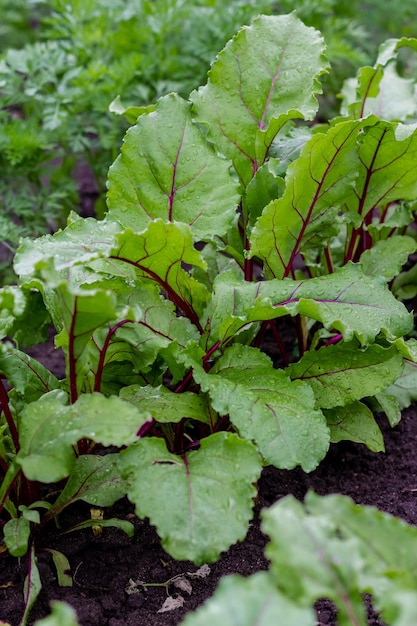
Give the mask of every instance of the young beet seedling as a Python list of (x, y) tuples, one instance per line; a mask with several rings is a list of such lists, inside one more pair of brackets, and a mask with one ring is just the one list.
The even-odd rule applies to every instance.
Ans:
[[(21, 288), (2, 293), (8, 315), (4, 334), (22, 328), (17, 300), (25, 294), (40, 294), (57, 331), (56, 343), (66, 354), (66, 380), (49, 383), (29, 398), (37, 367), (12, 348), (6, 348), (0, 366), (19, 400), (10, 412), (8, 433), (16, 426), (20, 441), (4, 464), (6, 475), (0, 499), (13, 519), (22, 519), (10, 503), (9, 487), (19, 475), (30, 481), (53, 482), (69, 477), (66, 488), (78, 494), (84, 479), (80, 469), (96, 442), (123, 448), (101, 486), (115, 483), (135, 504), (137, 514), (155, 524), (166, 550), (175, 557), (205, 564), (245, 536), (262, 467), (315, 469), (331, 443), (346, 437), (382, 451), (384, 443), (371, 409), (383, 410), (393, 426), (401, 418), (395, 385), (406, 364), (415, 362), (415, 342), (404, 339), (412, 328), (412, 317), (387, 287), (416, 247), (414, 239), (402, 231), (414, 219), (408, 203), (417, 198), (416, 127), (378, 117), (366, 108), (375, 107), (385, 68), (403, 46), (415, 47), (415, 40), (402, 40), (385, 49), (375, 68), (367, 68), (360, 76), (356, 94), (345, 115), (324, 126), (302, 126), (300, 120), (314, 120), (320, 76), (327, 68), (322, 37), (292, 15), (260, 18), (240, 30), (213, 62), (206, 85), (191, 94), (189, 102), (172, 93), (146, 109), (134, 109), (138, 122), (130, 128), (108, 178), (108, 215), (101, 221), (71, 216), (63, 232), (22, 243), (14, 261)], [(261, 346), (267, 327), (279, 341), (281, 317), (294, 318), (298, 341), (285, 369), (276, 368)], [(20, 386), (20, 374), (8, 364), (20, 360), (31, 384)], [(105, 505), (102, 491), (93, 504)]]

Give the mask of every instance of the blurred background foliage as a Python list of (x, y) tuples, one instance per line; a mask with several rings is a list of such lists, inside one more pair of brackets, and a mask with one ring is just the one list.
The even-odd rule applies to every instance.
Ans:
[(354, 75), (360, 66), (374, 63), (379, 45), (388, 37), (417, 36), (417, 14), (414, 0), (390, 3), (389, 9), (379, 0), (260, 0), (256, 2), (241, 0), (46, 0), (0, 0), (0, 247), (0, 282), (13, 282), (10, 260), (21, 236), (36, 236), (56, 229), (63, 225), (70, 209), (78, 210), (80, 167), (87, 168), (94, 180), (95, 212), (99, 218), (105, 211), (105, 182), (108, 168), (117, 154), (127, 125), (124, 118), (109, 111), (109, 105), (118, 95), (125, 106), (148, 104), (169, 91), (176, 91), (184, 97), (205, 81), (211, 61), (240, 26), (249, 23), (257, 14), (280, 14), (295, 11), (304, 22), (321, 30), (326, 41), (332, 72), (322, 80), (325, 94), (321, 101), (320, 118), (326, 120), (338, 113), (338, 95), (345, 79)]

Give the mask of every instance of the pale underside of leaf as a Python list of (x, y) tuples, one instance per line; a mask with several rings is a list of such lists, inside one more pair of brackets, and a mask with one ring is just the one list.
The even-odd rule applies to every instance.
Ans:
[(254, 442), (265, 462), (280, 468), (290, 469), (299, 464), (306, 471), (312, 471), (324, 457), (329, 447), (329, 434), (323, 414), (315, 408), (315, 401), (310, 387), (306, 384), (293, 384), (283, 371), (273, 369), (269, 359), (260, 359), (257, 350), (237, 344), (227, 350), (210, 374), (206, 374), (201, 366), (196, 363), (194, 367), (194, 378), (210, 395), (213, 407), (222, 415), (229, 415), (231, 421), (241, 435)]

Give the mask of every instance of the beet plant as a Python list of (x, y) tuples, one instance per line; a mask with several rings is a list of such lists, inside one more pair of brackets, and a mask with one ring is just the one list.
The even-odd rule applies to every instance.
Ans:
[[(414, 396), (410, 389), (405, 400), (401, 376), (414, 380), (416, 341), (407, 338), (413, 327), (413, 317), (389, 287), (417, 246), (411, 227), (417, 190), (415, 109), (412, 97), (386, 107), (384, 84), (392, 80), (410, 91), (410, 81), (397, 73), (396, 60), (401, 48), (416, 50), (417, 41), (404, 39), (387, 43), (374, 67), (362, 68), (356, 85), (346, 90), (343, 115), (327, 124), (315, 124), (321, 76), (329, 70), (322, 36), (292, 15), (260, 18), (238, 32), (212, 64), (207, 83), (184, 100), (173, 92), (147, 107), (126, 109), (127, 117), (137, 117), (108, 176), (108, 213), (102, 221), (70, 215), (66, 229), (34, 240), (24, 239), (14, 259), (20, 286), (3, 288), (1, 330), (18, 344), (50, 317), (56, 330), (55, 344), (65, 352), (66, 376), (62, 382), (11, 343), (2, 345), (0, 369), (12, 390), (2, 387), (1, 503), (6, 548), (17, 557), (31, 551), (32, 574), (36, 570), (35, 541), (40, 529), (76, 498), (104, 508), (126, 493), (140, 516), (150, 518), (170, 555), (199, 564), (212, 561), (246, 535), (262, 466), (312, 471), (325, 456), (331, 443), (350, 438), (380, 452), (385, 446), (373, 412), (383, 411), (393, 426), (399, 421), (401, 408)], [(65, 486), (53, 503), (39, 495), (39, 484), (66, 480)], [(293, 325), (295, 341), (290, 350), (281, 343), (281, 323)], [(266, 334), (275, 338), (279, 355), (274, 361), (264, 348)], [(122, 449), (106, 456), (98, 455), (97, 445)], [(30, 579), (25, 593), (30, 606)]]

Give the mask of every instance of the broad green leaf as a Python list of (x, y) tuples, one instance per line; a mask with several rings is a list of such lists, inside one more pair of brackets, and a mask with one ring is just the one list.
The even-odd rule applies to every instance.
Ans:
[(389, 39), (380, 46), (377, 60), (374, 67), (366, 67), (360, 68), (356, 79), (348, 79), (342, 90), (343, 99), (342, 112), (345, 115), (349, 114), (356, 118), (363, 118), (373, 113), (386, 120), (404, 121), (416, 113), (415, 88), (414, 79), (403, 77), (398, 73), (397, 60), (399, 49), (407, 47), (417, 52), (417, 40), (405, 37), (401, 39)]
[(308, 506), (297, 501), (292, 496), (288, 496), (263, 512), (262, 530), (272, 539), (266, 549), (266, 556), (271, 560), (271, 573), (278, 588), (296, 604), (309, 607), (320, 598), (329, 598), (336, 604), (338, 611), (338, 626), (367, 625), (361, 591), (360, 578), (363, 568), (363, 560), (358, 539), (346, 533), (327, 515), (311, 515)]
[(412, 237), (406, 236), (394, 236), (388, 239), (376, 242), (371, 248), (362, 253), (360, 259), (360, 263), (365, 274), (369, 276), (383, 276), (385, 280), (389, 281), (399, 274), (403, 265), (407, 262), (408, 256), (417, 250), (417, 243)]
[(374, 606), (392, 619), (385, 623), (406, 625), (399, 617), (416, 605), (417, 597), (416, 591), (417, 569), (414, 555), (417, 543), (417, 529), (389, 515), (371, 507), (358, 506), (348, 498), (338, 495), (329, 496), (322, 498), (309, 491), (303, 505), (291, 497), (284, 498), (263, 513), (263, 529), (272, 539), (265, 552), (271, 561), (271, 572), (279, 589), (296, 603), (301, 605), (312, 604), (319, 598), (327, 597), (337, 605), (339, 626), (349, 626), (353, 623), (363, 626), (367, 625), (362, 598), (363, 592), (372, 593)]
[(54, 600), (56, 601), (51, 601), (51, 613), (48, 617), (35, 621), (35, 626), (79, 626), (75, 610), (66, 603)]
[(379, 333), (383, 333), (390, 341), (407, 334), (411, 329), (414, 322), (404, 306), (393, 297), (382, 278), (365, 276), (359, 265), (349, 263), (330, 275), (299, 281), (273, 279), (257, 283), (243, 283), (232, 273), (221, 274), (215, 282), (212, 300), (206, 311), (206, 324), (210, 332), (211, 340), (227, 341), (252, 322), (277, 318), (287, 314), (292, 315), (301, 314), (322, 323), (326, 329), (339, 331), (347, 342), (356, 337), (362, 345), (371, 344)]
[(417, 192), (417, 172), (415, 166), (417, 155), (417, 127), (413, 125), (403, 125), (380, 121), (364, 128), (358, 144), (358, 161), (357, 166), (358, 176), (355, 187), (355, 193), (347, 195), (345, 203), (347, 213), (352, 216), (359, 216), (362, 220), (375, 208), (384, 208), (391, 202), (415, 199)]
[(155, 281), (166, 292), (169, 299), (176, 304), (191, 321), (197, 325), (199, 316), (208, 299), (208, 293), (206, 287), (194, 279), (181, 267), (184, 263), (194, 266), (205, 267), (202, 257), (194, 247), (190, 229), (186, 224), (176, 223), (165, 223), (159, 219), (149, 223), (146, 230), (140, 234), (136, 234), (129, 228), (123, 233), (116, 237), (116, 245), (111, 251), (111, 258), (130, 265), (136, 269), (138, 276)]
[(81, 358), (88, 345), (95, 330), (117, 319), (116, 300), (115, 294), (109, 290), (83, 290), (79, 289), (74, 293), (69, 284), (63, 283), (54, 288), (57, 308), (61, 316), (62, 331), (55, 337), (55, 346), (63, 348), (66, 355), (66, 369), (70, 384), (71, 399), (73, 403), (84, 388), (85, 378), (89, 371), (89, 360)]
[(282, 278), (291, 275), (296, 254), (312, 249), (338, 231), (337, 215), (343, 209), (346, 199), (351, 193), (356, 175), (357, 149), (356, 145), (358, 134), (363, 126), (362, 122), (347, 121), (336, 125), (324, 133), (317, 133), (308, 141), (302, 150), (300, 157), (289, 166), (286, 177), (286, 188), (283, 196), (267, 205), (252, 231), (250, 239), (251, 248), (249, 256), (256, 256), (262, 259), (265, 270), (270, 277)]
[(362, 588), (368, 587), (378, 600), (378, 604), (384, 607), (384, 593), (390, 589), (416, 590), (417, 584), (417, 566), (415, 558), (415, 547), (417, 543), (417, 529), (401, 520), (371, 507), (358, 506), (348, 498), (338, 495), (321, 498), (310, 492), (306, 499), (306, 509), (310, 515), (317, 517), (327, 517), (329, 523), (340, 532), (341, 539), (354, 538), (359, 546), (364, 565), (364, 569), (360, 577)]
[(158, 100), (154, 111), (139, 118), (136, 124), (128, 130), (119, 156), (109, 170), (107, 199), (109, 210), (108, 217), (119, 222), (137, 232), (144, 230), (152, 219), (160, 218), (164, 221), (187, 223), (196, 238), (204, 239), (225, 234), (236, 218), (236, 210), (239, 200), (236, 183), (229, 174), (230, 163), (216, 155), (190, 117), (191, 104), (181, 99), (178, 95), (172, 93)]
[[(123, 363), (130, 366), (132, 376), (139, 374), (147, 375), (160, 357), (161, 373), (174, 363), (172, 370), (174, 374), (177, 351), (186, 346), (189, 341), (198, 341), (200, 336), (196, 327), (185, 317), (178, 316), (173, 303), (161, 297), (157, 284), (138, 281), (134, 285), (119, 278), (109, 278), (100, 281), (96, 284), (105, 286), (117, 299), (115, 306), (117, 317), (114, 321), (101, 326), (89, 334), (89, 341), (82, 353), (77, 357), (76, 372), (82, 383), (82, 389), (88, 392), (94, 390), (118, 394), (118, 388), (106, 385), (109, 378), (111, 383), (116, 383), (115, 377)], [(130, 380), (126, 379), (124, 384), (129, 384)], [(164, 358), (165, 366), (161, 363)]]
[(45, 265), (48, 259), (53, 259), (55, 269), (59, 271), (66, 270), (73, 265), (87, 263), (91, 260), (103, 255), (107, 256), (109, 250), (113, 243), (115, 235), (123, 229), (116, 221), (98, 221), (92, 218), (81, 218), (75, 214), (71, 214), (66, 228), (52, 235), (47, 235), (33, 239), (26, 238), (22, 242), (14, 258), (14, 268), (17, 274), (24, 280), (37, 274)]
[[(376, 394), (372, 400), (373, 400), (377, 403), (377, 407), (376, 411), (380, 412), (384, 412), (386, 416), (391, 427), (395, 427), (400, 421), (402, 416), (399, 402), (395, 395), (387, 391)], [(395, 384), (397, 384), (399, 379), (401, 381), (402, 376), (397, 380)], [(374, 409), (373, 408), (372, 404), (370, 408)], [(369, 398), (368, 401), (369, 404)]]
[[(125, 359), (128, 346), (135, 353), (131, 357), (135, 365), (143, 372), (152, 364), (163, 349), (170, 348), (174, 351), (174, 345), (183, 348), (192, 340), (197, 341), (200, 336), (197, 329), (188, 318), (178, 316), (173, 303), (168, 300), (161, 298), (157, 285), (147, 284), (139, 284), (136, 289), (126, 283), (125, 288), (126, 305), (134, 314), (125, 313), (125, 319), (131, 317), (132, 323), (120, 325), (113, 336), (106, 358), (106, 363)], [(101, 346), (99, 338), (94, 335), (94, 342)]]
[(65, 486), (57, 499), (53, 504), (52, 511), (60, 511), (65, 507), (80, 499), (92, 505), (103, 507), (112, 505), (126, 494), (127, 486), (125, 482), (121, 479), (118, 467), (118, 454), (107, 454), (103, 456), (91, 455), (83, 455), (77, 458), (73, 467), (69, 478)]
[(371, 396), (382, 391), (397, 380), (403, 369), (403, 357), (395, 347), (385, 348), (375, 344), (361, 350), (355, 342), (350, 344), (341, 343), (322, 347), (318, 350), (306, 352), (301, 359), (286, 370), (291, 379), (303, 380), (309, 384), (314, 391), (317, 407), (328, 409), (349, 404), (366, 396)]
[(316, 94), (322, 92), (317, 78), (327, 69), (327, 61), (324, 55), (324, 43), (318, 31), (306, 27), (293, 13), (288, 15), (259, 17), (248, 27), (243, 27), (218, 55), (209, 72), (207, 85), (191, 95), (197, 122), (208, 126), (208, 136), (218, 150), (232, 160), (241, 181), (246, 186), (259, 166), (263, 164), (273, 139), (288, 120), (298, 118), (312, 119), (317, 109)]
[(372, 452), (385, 452), (383, 436), (371, 410), (359, 400), (345, 406), (340, 406), (324, 411), (330, 432), (330, 440), (333, 444), (345, 440), (352, 441), (366, 445)]
[(194, 613), (187, 615), (181, 626), (212, 626), (215, 622), (217, 626), (269, 626), (283, 624), (287, 626), (313, 626), (317, 623), (314, 608), (298, 606), (278, 590), (270, 575), (265, 572), (259, 572), (247, 578), (232, 575), (222, 578), (213, 597)]
[(253, 499), (256, 493), (254, 485), (261, 472), (260, 459), (254, 447), (234, 434), (222, 432), (201, 440), (201, 448), (179, 456), (169, 453), (163, 440), (155, 438), (144, 438), (120, 453), (120, 463), (122, 475), (131, 484), (127, 495), (135, 504), (138, 517), (148, 517), (156, 527), (164, 548), (176, 559), (187, 559), (199, 564), (217, 560), (220, 553), (244, 538), (252, 515)]
[(62, 326), (64, 330), (56, 339), (56, 346), (64, 348), (66, 352), (76, 359), (80, 357), (95, 329), (117, 318), (115, 294), (110, 291), (98, 290), (79, 290), (77, 294), (71, 291), (68, 284), (63, 283), (55, 288), (59, 302), (59, 308), (62, 318)]
[(116, 397), (107, 398), (98, 393), (82, 395), (73, 405), (65, 405), (51, 393), (37, 401), (28, 405), (20, 417), (20, 451), (16, 458), (28, 479), (49, 483), (58, 481), (68, 476), (72, 472), (75, 460), (73, 446), (81, 439), (88, 439), (106, 446), (124, 446), (135, 441), (137, 431), (150, 415), (140, 413), (134, 406)]
[(301, 382), (291, 381), (283, 371), (274, 369), (269, 358), (256, 349), (237, 344), (226, 350), (208, 375), (197, 362), (193, 367), (193, 376), (202, 389), (210, 394), (212, 407), (222, 415), (228, 415), (241, 436), (254, 442), (265, 462), (280, 468), (291, 469), (299, 464), (307, 472), (314, 470), (324, 457), (329, 447), (329, 433), (323, 413), (315, 408), (315, 399), (310, 386)]
[(25, 402), (30, 403), (53, 389), (58, 389), (60, 384), (57, 378), (39, 362), (22, 351), (10, 348), (0, 354), (0, 370), (6, 377), (9, 384), (13, 386), (19, 396), (23, 398)]
[(156, 387), (150, 386), (131, 385), (122, 389), (119, 396), (124, 400), (131, 403), (142, 412), (149, 413), (158, 423), (177, 423), (184, 419), (190, 419), (206, 423), (210, 423), (210, 414), (207, 402), (202, 394), (198, 394), (190, 392), (176, 393), (168, 389), (162, 385)]
[(30, 535), (30, 522), (24, 516), (11, 519), (4, 525), (3, 531), (4, 541), (10, 554), (15, 557), (20, 557), (26, 554), (28, 550), (28, 543)]

